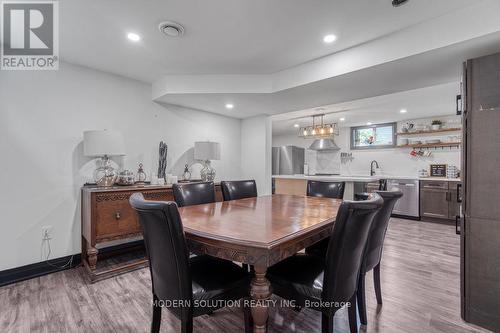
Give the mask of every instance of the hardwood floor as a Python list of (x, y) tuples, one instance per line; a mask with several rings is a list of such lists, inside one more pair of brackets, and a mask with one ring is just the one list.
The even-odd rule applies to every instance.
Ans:
[[(377, 309), (371, 273), (367, 274), (366, 286), (368, 315), (368, 326), (361, 326), (361, 332), (489, 332), (461, 321), (460, 316), (459, 269), (459, 238), (454, 231), (454, 226), (398, 219), (392, 219), (387, 234), (381, 268), (382, 292), (384, 304)], [(150, 324), (151, 302), (149, 270), (144, 269), (92, 284), (85, 283), (83, 268), (76, 268), (0, 288), (0, 332), (148, 332)], [(299, 313), (289, 308), (276, 308), (270, 310), (269, 332), (320, 332), (321, 316), (316, 312), (306, 309)], [(208, 315), (194, 319), (194, 332), (243, 332), (243, 312), (238, 308), (225, 308)], [(162, 321), (162, 332), (176, 332), (180, 330), (179, 322), (164, 309)], [(347, 312), (342, 309), (335, 315), (335, 332), (348, 332)]]

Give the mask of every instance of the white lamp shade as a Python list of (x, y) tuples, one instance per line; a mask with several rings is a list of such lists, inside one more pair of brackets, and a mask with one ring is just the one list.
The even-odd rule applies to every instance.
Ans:
[(197, 160), (219, 160), (220, 158), (220, 144), (216, 142), (195, 142), (194, 153), (194, 159)]
[(121, 133), (117, 131), (111, 130), (93, 130), (91, 131), (86, 131), (83, 133), (84, 141), (84, 155), (87, 156), (121, 155), (125, 155), (125, 147), (123, 137)]

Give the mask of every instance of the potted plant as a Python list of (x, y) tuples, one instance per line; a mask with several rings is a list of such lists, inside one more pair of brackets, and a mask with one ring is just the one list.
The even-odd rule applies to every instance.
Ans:
[(441, 129), (442, 124), (443, 124), (441, 120), (433, 120), (431, 124), (432, 131), (433, 130), (437, 130)]

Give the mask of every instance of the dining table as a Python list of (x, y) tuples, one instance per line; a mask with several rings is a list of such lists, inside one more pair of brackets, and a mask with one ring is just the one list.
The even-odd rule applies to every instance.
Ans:
[(253, 266), (253, 276), (250, 285), (251, 310), (254, 332), (266, 332), (269, 313), (269, 301), (272, 295), (271, 285), (266, 276), (267, 268), (295, 254), (305, 248), (330, 236), (342, 200), (329, 198), (279, 194), (270, 195), (190, 206), (179, 208), (187, 243), (190, 251), (196, 254), (204, 254)]

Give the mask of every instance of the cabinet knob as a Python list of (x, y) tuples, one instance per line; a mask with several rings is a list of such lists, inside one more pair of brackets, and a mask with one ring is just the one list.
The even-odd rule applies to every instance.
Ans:
[(120, 212), (116, 212), (115, 215), (115, 219), (118, 220), (122, 217), (121, 216)]

